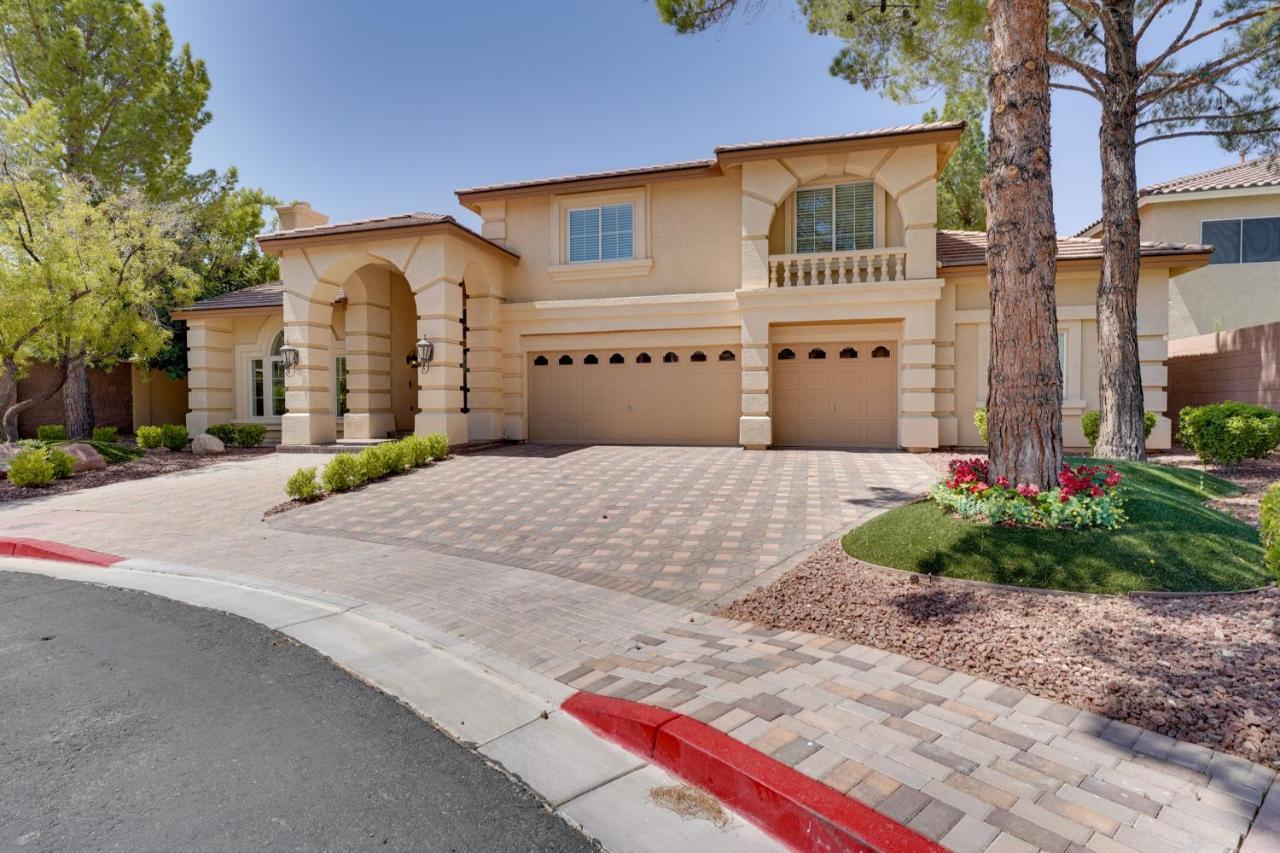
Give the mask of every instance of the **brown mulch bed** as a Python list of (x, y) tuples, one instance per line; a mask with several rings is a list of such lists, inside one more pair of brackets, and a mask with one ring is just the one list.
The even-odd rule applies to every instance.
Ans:
[(226, 461), (249, 458), (274, 452), (274, 448), (228, 448), (225, 453), (217, 455), (197, 456), (188, 451), (175, 452), (164, 450), (153, 450), (136, 460), (108, 465), (106, 469), (78, 473), (67, 479), (54, 481), (46, 485), (33, 488), (22, 488), (14, 486), (6, 480), (0, 480), (0, 503), (33, 499), (116, 483), (200, 468)]
[[(1270, 589), (1246, 594), (1171, 598), (1083, 597), (986, 588), (872, 566), (847, 556), (838, 542), (830, 542), (770, 586), (755, 591), (725, 609), (721, 616), (829, 636), (888, 650), (981, 677), (1080, 708), (1280, 768), (1280, 590)], [(1252, 524), (1257, 524), (1257, 502), (1266, 486), (1280, 479), (1280, 460), (1255, 461), (1225, 469), (1200, 466), (1193, 456), (1177, 451), (1153, 457), (1151, 461), (1203, 470), (1237, 482), (1246, 493), (1212, 503)], [(936, 453), (926, 459), (944, 471), (949, 458), (976, 455)]]

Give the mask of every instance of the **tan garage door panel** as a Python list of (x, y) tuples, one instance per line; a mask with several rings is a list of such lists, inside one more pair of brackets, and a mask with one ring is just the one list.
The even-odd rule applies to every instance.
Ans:
[(790, 344), (773, 347), (773, 427), (775, 444), (785, 446), (838, 447), (896, 447), (897, 397), (896, 387), (897, 365), (897, 342), (885, 341), (853, 344)]
[(736, 444), (741, 386), (737, 347), (683, 347), (675, 349), (612, 349), (536, 352), (529, 356), (530, 440), (571, 443)]

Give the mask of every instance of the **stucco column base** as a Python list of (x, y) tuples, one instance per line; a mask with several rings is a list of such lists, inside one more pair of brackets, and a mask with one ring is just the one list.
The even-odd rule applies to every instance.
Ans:
[(390, 437), (395, 431), (394, 414), (385, 412), (371, 413), (356, 413), (348, 412), (343, 418), (343, 432), (344, 438), (364, 439), (372, 439)]
[[(216, 422), (207, 412), (188, 412), (185, 416), (185, 425), (190, 435), (194, 437), (207, 431), (208, 426)], [(135, 415), (135, 428), (140, 425), (146, 425), (137, 423), (137, 419)]]
[(330, 444), (336, 442), (336, 426), (334, 416), (327, 412), (322, 414), (300, 413), (287, 413), (281, 417), (281, 444), (286, 445)]
[(1156, 424), (1147, 440), (1146, 444), (1147, 450), (1167, 450), (1171, 448), (1172, 438), (1172, 424), (1169, 418), (1162, 415), (1157, 419)]
[(450, 444), (455, 445), (465, 444), (468, 440), (467, 416), (460, 412), (419, 412), (415, 417), (415, 434), (422, 435), (433, 433), (442, 433), (446, 435)]
[(899, 418), (898, 439), (899, 446), (914, 452), (921, 452), (938, 448), (940, 444), (939, 439), (939, 419), (932, 416), (908, 416)]
[(739, 421), (740, 444), (747, 449), (766, 449), (771, 443), (771, 416), (742, 416)]

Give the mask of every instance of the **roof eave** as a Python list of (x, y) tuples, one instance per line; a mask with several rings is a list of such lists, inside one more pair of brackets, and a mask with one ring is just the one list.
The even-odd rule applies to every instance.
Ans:
[(295, 233), (286, 232), (258, 237), (257, 241), (263, 252), (279, 257), (285, 249), (319, 245), (331, 245), (337, 243), (365, 242), (386, 239), (388, 235), (401, 236), (428, 236), (445, 233), (461, 238), (512, 263), (518, 263), (520, 256), (518, 252), (496, 243), (453, 221), (443, 222), (417, 223), (409, 225), (393, 225), (376, 228), (367, 228), (356, 231), (319, 234)]
[(961, 138), (964, 130), (963, 122), (956, 127), (904, 130), (876, 135), (833, 139), (785, 141), (769, 145), (754, 147), (723, 146), (715, 149), (717, 160), (723, 167), (736, 165), (747, 161), (776, 158), (779, 154), (798, 156), (814, 153), (825, 153), (835, 149), (852, 151), (882, 148), (898, 140), (910, 139), (912, 144), (957, 144)]
[(619, 189), (654, 182), (718, 176), (724, 174), (719, 164), (712, 161), (700, 162), (650, 170), (637, 169), (618, 174), (609, 174), (591, 177), (570, 177), (548, 179), (544, 181), (528, 182), (509, 187), (497, 186), (490, 188), (469, 188), (455, 191), (455, 195), (461, 205), (479, 214), (481, 201), (543, 195), (555, 192)]

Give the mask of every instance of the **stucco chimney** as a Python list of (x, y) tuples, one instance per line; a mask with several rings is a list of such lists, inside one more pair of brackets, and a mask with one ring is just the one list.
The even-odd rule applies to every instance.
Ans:
[(276, 207), (281, 230), (290, 230), (301, 228), (320, 226), (328, 223), (329, 217), (312, 209), (309, 203), (301, 201), (292, 204)]

